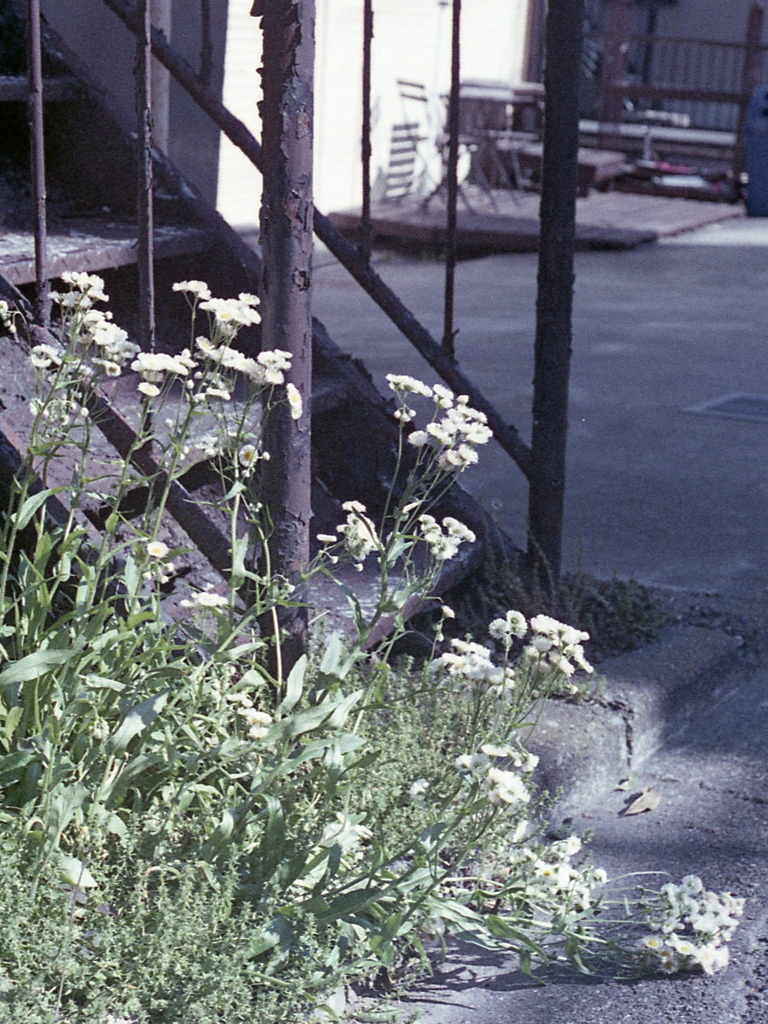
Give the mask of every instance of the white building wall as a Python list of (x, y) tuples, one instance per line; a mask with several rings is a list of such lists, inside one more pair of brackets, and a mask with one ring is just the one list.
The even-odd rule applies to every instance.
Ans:
[[(361, 197), (360, 158), (362, 30), (362, 0), (317, 0), (315, 103), (315, 191), (317, 206), (325, 212), (359, 205)], [(372, 91), (374, 157), (372, 178), (387, 162), (391, 126), (403, 117), (396, 83), (399, 78), (420, 82), (437, 95), (447, 92), (450, 75), (451, 7), (445, 0), (374, 0), (373, 84)], [(462, 18), (462, 77), (520, 81), (528, 0), (464, 0)], [(250, 0), (230, 0), (227, 62), (223, 100), (259, 137), (260, 129), (256, 103), (260, 96), (256, 68), (260, 61), (260, 21), (249, 16)], [(244, 159), (225, 139), (222, 144), (218, 208), (235, 226), (246, 227), (258, 224), (259, 175), (251, 170)]]

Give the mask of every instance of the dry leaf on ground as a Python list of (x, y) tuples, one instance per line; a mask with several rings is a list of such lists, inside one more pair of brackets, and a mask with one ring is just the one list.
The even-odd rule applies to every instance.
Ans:
[(642, 792), (636, 795), (625, 807), (620, 813), (621, 817), (635, 815), (654, 810), (658, 805), (661, 799), (661, 794), (650, 787), (645, 787)]

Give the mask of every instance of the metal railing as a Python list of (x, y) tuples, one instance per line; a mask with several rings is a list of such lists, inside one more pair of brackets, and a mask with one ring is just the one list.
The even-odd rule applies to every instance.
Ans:
[[(371, 43), (373, 32), (373, 0), (360, 0), (364, 7), (362, 156), (363, 192), (362, 228), (358, 247), (347, 240), (320, 211), (313, 207), (309, 219), (318, 237), (445, 382), (486, 416), (494, 437), (530, 481), (529, 551), (555, 578), (559, 573), (561, 553), (568, 368), (570, 353), (570, 302), (561, 301), (563, 290), (572, 293), (572, 261), (578, 112), (569, 97), (576, 95), (582, 10), (570, 0), (551, 0), (548, 27), (551, 46), (567, 49), (565, 77), (554, 73), (550, 92), (549, 135), (545, 132), (542, 210), (542, 245), (534, 391), (534, 442), (529, 446), (456, 364), (454, 313), (456, 250), (457, 164), (458, 158), (461, 0), (453, 0), (451, 82), (447, 128), (447, 246), (443, 338), (439, 343), (386, 284), (371, 265), (370, 115)], [(146, 83), (150, 57), (154, 57), (230, 140), (264, 174), (261, 144), (210, 89), (210, 0), (202, 0), (205, 27), (199, 72), (194, 70), (149, 21), (149, 0), (102, 0), (136, 37), (139, 158), (138, 200), (140, 232), (139, 272), (141, 283), (144, 343), (155, 335), (152, 290), (152, 167), (161, 159), (151, 146), (151, 102)], [(45, 221), (36, 236), (40, 259), (38, 289), (45, 279)], [(549, 287), (563, 315), (553, 320), (543, 296)], [(39, 0), (30, 0), (30, 17), (39, 22)], [(261, 17), (265, 11), (263, 0), (255, 0), (252, 13)], [(546, 170), (548, 150), (562, 150)], [(245, 262), (258, 268), (258, 260), (252, 252)], [(35, 137), (42, 140), (42, 123), (33, 127)], [(286, 265), (275, 268), (278, 273), (294, 272)]]
[(761, 44), (762, 28), (762, 7), (756, 4), (749, 10), (744, 40), (738, 42), (633, 33), (609, 24), (606, 33), (588, 32), (585, 37), (585, 54), (601, 54), (601, 61), (584, 61), (584, 77), (593, 78), (597, 71), (596, 63), (600, 63), (603, 72), (598, 94), (594, 89), (585, 89), (585, 95), (591, 98), (592, 108), (584, 111), (585, 116), (598, 116), (607, 109), (617, 114), (621, 114), (621, 100), (629, 101), (641, 110), (647, 107), (688, 115), (692, 129), (739, 131), (746, 106), (745, 94), (768, 73), (768, 47)]

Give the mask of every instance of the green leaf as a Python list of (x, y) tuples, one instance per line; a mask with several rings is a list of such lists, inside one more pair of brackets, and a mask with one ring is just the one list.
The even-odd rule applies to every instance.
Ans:
[(279, 721), (272, 726), (265, 738), (265, 742), (270, 743), (281, 740), (292, 739), (323, 726), (330, 728), (342, 728), (353, 706), (362, 698), (363, 689), (354, 692), (342, 700), (326, 700), (313, 707), (303, 709), (292, 716)]
[(12, 752), (0, 758), (0, 785), (7, 786), (18, 781), (24, 769), (34, 760), (41, 756), (37, 751), (29, 750), (21, 750)]
[(85, 679), (87, 686), (91, 689), (109, 689), (118, 692), (122, 692), (125, 688), (125, 684), (113, 679), (94, 674), (89, 674)]
[(165, 691), (143, 701), (130, 710), (112, 737), (109, 745), (114, 753), (125, 750), (132, 739), (150, 725), (158, 716), (167, 702), (169, 692)]
[(278, 715), (285, 714), (292, 710), (301, 697), (303, 690), (303, 686), (308, 660), (306, 655), (302, 655), (293, 666), (286, 682), (286, 692), (284, 698), (276, 710)]
[(326, 912), (317, 915), (319, 921), (326, 922), (363, 909), (369, 906), (377, 900), (382, 893), (379, 889), (367, 887), (346, 892), (328, 901), (328, 907)]
[(245, 567), (245, 558), (248, 547), (248, 539), (246, 535), (237, 539), (232, 550), (232, 570), (230, 582), (232, 586), (236, 587), (244, 580), (246, 572)]
[(402, 925), (403, 919), (402, 913), (397, 912), (388, 917), (383, 926), (378, 937), (381, 944), (388, 944), (398, 933)]
[(15, 525), (18, 530), (23, 530), (27, 525), (38, 510), (44, 505), (48, 498), (54, 495), (58, 489), (46, 489), (28, 497), (13, 517)]
[(266, 879), (270, 878), (282, 861), (286, 838), (285, 824), (282, 807), (278, 799), (274, 796), (266, 795), (265, 799), (267, 804), (268, 814), (267, 826), (260, 847), (260, 868)]
[(259, 933), (251, 939), (249, 946), (250, 956), (254, 958), (280, 945), (283, 950), (290, 948), (293, 936), (293, 930), (289, 922), (283, 917), (277, 916)]
[(76, 889), (83, 889), (96, 887), (97, 884), (91, 873), (79, 859), (61, 854), (59, 860), (59, 873), (63, 881)]
[(9, 743), (17, 726), (23, 715), (23, 709), (19, 704), (9, 710), (7, 713), (1, 730)]
[(32, 653), (9, 665), (0, 674), (0, 688), (38, 678), (55, 666), (62, 665), (71, 659), (77, 652), (73, 650), (66, 650), (46, 648)]

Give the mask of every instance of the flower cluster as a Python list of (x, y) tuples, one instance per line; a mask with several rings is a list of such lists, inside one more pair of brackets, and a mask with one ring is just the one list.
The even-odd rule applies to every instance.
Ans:
[[(346, 522), (337, 528), (338, 533), (342, 535), (345, 549), (355, 562), (362, 567), (362, 563), (371, 552), (381, 549), (381, 542), (374, 524), (367, 515), (365, 505), (356, 501), (347, 501), (342, 504), (342, 508), (347, 512)], [(326, 542), (336, 540), (327, 535)]]
[(403, 423), (410, 423), (416, 418), (416, 411), (412, 406), (413, 397), (431, 398), (434, 403), (434, 413), (432, 419), (423, 430), (413, 430), (407, 440), (413, 447), (420, 448), (431, 447), (436, 453), (437, 467), (444, 473), (460, 472), (478, 461), (477, 447), (488, 442), (492, 436), (485, 414), (470, 407), (468, 397), (463, 395), (456, 396), (447, 388), (439, 384), (430, 387), (412, 377), (404, 375), (388, 375), (387, 379), (398, 400), (398, 407), (393, 415)]
[(700, 968), (707, 974), (712, 974), (726, 967), (729, 961), (729, 952), (726, 944), (731, 940), (743, 913), (744, 900), (725, 892), (719, 894), (705, 890), (701, 879), (693, 874), (684, 877), (679, 885), (670, 883), (663, 886), (653, 902), (646, 909), (646, 923), (650, 931), (638, 941), (638, 949), (649, 965), (668, 975), (682, 970)]
[(112, 313), (94, 309), (94, 303), (107, 301), (108, 297), (104, 291), (104, 281), (96, 275), (65, 271), (61, 276), (70, 289), (65, 292), (53, 291), (50, 296), (60, 308), (64, 333), (73, 346), (69, 356), (62, 347), (45, 344), (36, 345), (31, 351), (30, 358), (36, 369), (44, 370), (54, 366), (59, 367), (66, 358), (74, 364), (79, 375), (93, 377), (103, 374), (109, 377), (120, 376), (124, 364), (138, 353), (139, 347), (129, 340), (127, 332), (112, 322)]
[(188, 349), (184, 349), (179, 355), (170, 355), (163, 353), (148, 353), (140, 352), (131, 365), (131, 369), (139, 374), (142, 378), (142, 383), (138, 386), (140, 391), (152, 397), (158, 395), (160, 390), (156, 387), (148, 389), (142, 386), (147, 383), (154, 385), (162, 383), (167, 375), (187, 377), (196, 365)]
[(526, 888), (532, 893), (537, 890), (550, 901), (554, 901), (564, 911), (568, 908), (580, 914), (591, 914), (598, 909), (603, 889), (607, 881), (606, 872), (587, 863), (574, 864), (573, 859), (581, 853), (582, 843), (578, 836), (573, 835), (547, 845), (534, 848), (526, 846), (515, 854), (526, 880)]
[(271, 715), (255, 708), (253, 700), (250, 695), (242, 690), (228, 693), (226, 699), (230, 703), (237, 705), (237, 714), (244, 719), (248, 727), (248, 738), (254, 740), (264, 739), (274, 721)]
[(279, 385), (285, 383), (285, 373), (290, 367), (291, 353), (278, 349), (265, 351), (258, 354), (256, 358), (246, 356), (229, 344), (230, 336), (219, 339), (222, 343), (216, 344), (205, 336), (200, 336), (195, 339), (195, 345), (198, 351), (200, 358), (223, 369), (242, 374), (258, 386)]
[[(527, 804), (531, 798), (531, 793), (520, 773), (529, 774), (534, 771), (538, 763), (538, 758), (534, 755), (518, 751), (509, 745), (501, 747), (491, 744), (484, 744), (477, 753), (459, 755), (456, 759), (455, 764), (467, 781), (479, 781), (481, 788), (490, 804), (497, 807), (504, 807), (516, 804)], [(519, 770), (516, 772), (509, 769), (510, 764)], [(503, 761), (505, 768), (498, 765), (499, 760)]]
[(17, 334), (17, 329), (16, 320), (19, 314), (12, 310), (7, 301), (0, 299), (0, 322), (10, 334)]
[(97, 275), (90, 275), (84, 272), (66, 271), (61, 274), (61, 279), (70, 289), (65, 293), (54, 291), (50, 293), (50, 298), (63, 308), (71, 308), (86, 309), (91, 307), (94, 302), (107, 302), (109, 298), (104, 291), (104, 280)]
[(445, 670), (450, 678), (457, 683), (468, 682), (472, 688), (496, 687), (501, 691), (513, 687), (515, 678), (514, 670), (508, 666), (500, 666), (493, 663), (490, 649), (475, 642), (458, 639), (452, 639), (451, 644), (452, 650), (443, 654), (431, 664), (432, 671)]
[(418, 522), (421, 535), (428, 546), (431, 554), (437, 561), (444, 561), (453, 558), (457, 553), (460, 546), (463, 542), (474, 543), (476, 539), (475, 534), (461, 522), (450, 516), (444, 518), (441, 527), (433, 516), (425, 513), (419, 516)]
[(544, 614), (533, 617), (530, 621), (532, 638), (523, 653), (537, 664), (541, 672), (547, 672), (553, 668), (569, 678), (579, 669), (589, 673), (593, 671), (592, 666), (585, 659), (582, 643), (589, 639), (589, 634), (562, 623)]

